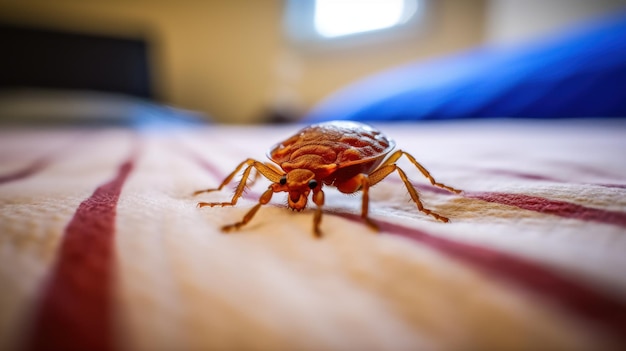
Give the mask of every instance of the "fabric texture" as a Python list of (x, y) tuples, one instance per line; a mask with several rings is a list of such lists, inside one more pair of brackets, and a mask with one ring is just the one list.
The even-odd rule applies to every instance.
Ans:
[(265, 162), (265, 150), (296, 132), (300, 126), (248, 127), (211, 126), (172, 130), (90, 129), (2, 129), (0, 138), (0, 349), (5, 350), (597, 350), (623, 349), (626, 345), (626, 200), (626, 124), (621, 120), (587, 121), (518, 121), (375, 125), (403, 150), (413, 155), (440, 182), (465, 191), (458, 195), (430, 185), (416, 168), (403, 157), (397, 162), (416, 186), (425, 207), (451, 219), (444, 224), (418, 211), (396, 173), (370, 190), (370, 217), (381, 226), (376, 233), (360, 220), (361, 194), (349, 196), (327, 186), (321, 240), (312, 234), (314, 206), (298, 214), (287, 209), (285, 194), (279, 193), (242, 229), (225, 235), (219, 227), (240, 220), (270, 183), (261, 176), (234, 207), (196, 208), (198, 201), (230, 201), (236, 181), (221, 191), (192, 196), (195, 190), (216, 187), (239, 163), (250, 157)]

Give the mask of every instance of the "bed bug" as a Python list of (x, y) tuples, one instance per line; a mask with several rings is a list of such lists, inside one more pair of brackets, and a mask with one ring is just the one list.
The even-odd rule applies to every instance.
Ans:
[(343, 121), (334, 121), (308, 126), (294, 135), (270, 148), (267, 152), (267, 157), (281, 168), (249, 158), (242, 162), (223, 181), (217, 188), (196, 191), (194, 195), (207, 192), (218, 191), (231, 182), (241, 169), (245, 168), (234, 194), (230, 202), (199, 202), (198, 207), (211, 206), (234, 206), (243, 193), (253, 168), (272, 183), (260, 197), (258, 203), (247, 212), (241, 221), (221, 227), (223, 231), (237, 229), (249, 222), (261, 206), (270, 202), (273, 193), (288, 192), (288, 207), (295, 211), (302, 211), (307, 205), (309, 196), (312, 192), (312, 200), (317, 207), (314, 215), (313, 230), (316, 237), (321, 237), (320, 226), (324, 201), (324, 193), (322, 189), (324, 185), (333, 186), (343, 193), (350, 194), (361, 191), (362, 197), (361, 218), (373, 229), (377, 230), (377, 225), (368, 217), (369, 205), (369, 189), (395, 171), (397, 171), (411, 198), (417, 206), (418, 210), (443, 222), (448, 222), (449, 219), (424, 207), (415, 188), (409, 181), (404, 171), (395, 163), (403, 155), (435, 186), (457, 193), (461, 191), (436, 181), (425, 168), (410, 154), (401, 150), (390, 153), (395, 147), (395, 142), (371, 126), (362, 123)]

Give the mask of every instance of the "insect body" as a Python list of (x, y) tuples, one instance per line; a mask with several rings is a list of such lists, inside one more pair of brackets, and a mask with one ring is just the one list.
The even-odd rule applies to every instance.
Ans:
[(253, 159), (248, 159), (238, 165), (217, 188), (196, 191), (193, 195), (219, 190), (229, 183), (241, 169), (245, 167), (242, 177), (230, 202), (199, 202), (198, 207), (211, 206), (233, 206), (242, 195), (251, 172), (254, 169), (272, 182), (266, 191), (261, 195), (258, 203), (238, 222), (222, 227), (224, 231), (237, 229), (250, 221), (261, 206), (268, 203), (275, 192), (288, 192), (288, 205), (292, 210), (301, 211), (307, 206), (309, 196), (312, 192), (312, 200), (317, 207), (313, 224), (314, 233), (317, 237), (321, 236), (320, 226), (324, 201), (323, 185), (334, 186), (341, 192), (349, 194), (362, 190), (362, 204), (361, 217), (372, 229), (377, 229), (376, 224), (368, 217), (369, 201), (369, 189), (396, 170), (419, 210), (443, 222), (449, 222), (447, 218), (425, 208), (420, 200), (417, 192), (408, 179), (404, 171), (396, 165), (396, 160), (405, 155), (433, 185), (458, 194), (462, 191), (437, 182), (422, 165), (417, 162), (413, 156), (401, 150), (390, 153), (395, 147), (394, 141), (388, 138), (379, 131), (367, 125), (355, 122), (335, 121), (312, 125), (303, 129), (293, 136), (269, 149), (267, 153), (268, 158), (280, 166), (280, 170), (272, 164), (266, 164)]

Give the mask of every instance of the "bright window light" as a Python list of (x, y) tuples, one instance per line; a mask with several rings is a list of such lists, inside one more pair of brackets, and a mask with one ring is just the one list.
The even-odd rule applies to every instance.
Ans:
[(404, 23), (417, 11), (417, 1), (403, 0), (316, 0), (315, 5), (314, 23), (316, 31), (322, 36), (329, 38), (388, 28)]

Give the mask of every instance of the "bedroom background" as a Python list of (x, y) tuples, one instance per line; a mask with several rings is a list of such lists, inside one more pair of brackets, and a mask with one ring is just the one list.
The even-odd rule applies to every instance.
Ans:
[(205, 1), (185, 0), (176, 2), (135, 0), (98, 2), (25, 0), (21, 1), (0, 1), (0, 23), (45, 29), (145, 40), (148, 44), (152, 89), (157, 100), (178, 107), (201, 112), (214, 121), (228, 123), (257, 123), (278, 120), (295, 120), (330, 94), (352, 82), (376, 72), (404, 64), (443, 57), (486, 44), (508, 45), (533, 39), (556, 32), (583, 20), (619, 9), (626, 2), (617, 0), (588, 1), (584, 0), (521, 1), (507, 0), (445, 0), (420, 2), (418, 24), (398, 35), (393, 34), (376, 41), (377, 32), (357, 38), (330, 39), (315, 47), (290, 40), (285, 25), (285, 1), (272, 0), (254, 1)]

